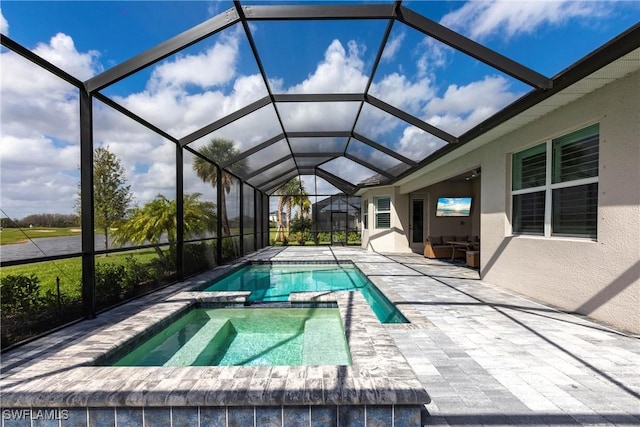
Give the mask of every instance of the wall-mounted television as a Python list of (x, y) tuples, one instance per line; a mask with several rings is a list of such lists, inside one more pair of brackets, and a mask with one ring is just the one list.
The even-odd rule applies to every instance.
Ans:
[(472, 197), (439, 197), (437, 201), (436, 212), (436, 217), (465, 217), (470, 216)]

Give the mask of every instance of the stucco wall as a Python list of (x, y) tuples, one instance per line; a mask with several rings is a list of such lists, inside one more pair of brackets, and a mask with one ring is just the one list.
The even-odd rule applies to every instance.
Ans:
[[(640, 73), (636, 72), (547, 115), (517, 131), (486, 146), (482, 154), (482, 228), (481, 270), (483, 278), (490, 282), (546, 302), (565, 310), (574, 311), (636, 333), (640, 333), (640, 184)], [(511, 153), (532, 144), (562, 135), (595, 122), (600, 122), (598, 241), (574, 239), (510, 236), (509, 212), (510, 208), (508, 159)]]
[[(430, 186), (425, 189), (429, 197), (429, 210), (428, 235), (436, 236), (443, 235), (453, 235), (458, 236), (467, 235), (474, 235), (479, 236), (479, 227), (480, 209), (481, 203), (479, 195), (479, 185), (475, 185), (476, 181), (460, 181), (451, 183), (446, 182), (440, 183)], [(438, 197), (463, 197), (466, 196), (473, 196), (471, 217), (436, 217), (435, 214), (437, 201)]]
[[(400, 193), (429, 191), (430, 198), (439, 186), (434, 185), (466, 170), (480, 166), (482, 171), (479, 191), (481, 215), (478, 230), (481, 236), (481, 276), (487, 281), (567, 311), (577, 312), (624, 330), (640, 334), (640, 71), (603, 87), (512, 132), (434, 169), (414, 180), (401, 184)], [(597, 122), (600, 126), (598, 240), (561, 238), (555, 237), (512, 236), (510, 220), (510, 155), (525, 148), (565, 134)], [(435, 227), (431, 217), (431, 231)], [(473, 233), (478, 225), (472, 224)]]
[[(361, 194), (363, 200), (367, 199), (369, 203), (369, 229), (363, 232), (362, 247), (366, 249), (378, 252), (397, 252), (402, 253), (411, 252), (407, 236), (409, 228), (409, 197), (405, 194), (400, 194), (398, 187), (383, 187), (369, 190)], [(375, 229), (374, 197), (379, 197), (382, 196), (391, 196), (391, 225), (390, 229)]]

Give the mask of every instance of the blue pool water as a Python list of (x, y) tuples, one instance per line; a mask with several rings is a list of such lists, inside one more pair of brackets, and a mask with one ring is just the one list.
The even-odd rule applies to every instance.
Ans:
[(356, 290), (361, 292), (378, 318), (383, 323), (408, 323), (408, 321), (382, 293), (353, 265), (335, 264), (293, 264), (263, 265), (258, 264), (242, 267), (237, 271), (207, 286), (203, 291), (250, 291), (249, 302), (267, 302), (288, 301), (291, 292), (345, 291), (351, 291)]
[(221, 308), (209, 309), (197, 308), (191, 310), (124, 354), (104, 364), (112, 366), (253, 366), (304, 365), (351, 365), (351, 359), (339, 312), (334, 308), (257, 308), (227, 309)]

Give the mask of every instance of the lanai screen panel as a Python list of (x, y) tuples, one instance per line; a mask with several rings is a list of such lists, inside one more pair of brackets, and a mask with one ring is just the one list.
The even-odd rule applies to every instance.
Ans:
[(199, 203), (203, 203), (207, 210), (211, 212), (212, 216), (206, 221), (205, 227), (197, 232), (189, 233), (186, 239), (199, 238), (209, 238), (216, 237), (217, 233), (217, 222), (216, 218), (218, 214), (217, 191), (217, 167), (213, 164), (193, 154), (187, 150), (183, 150), (183, 200), (191, 199)]
[(324, 153), (338, 153), (343, 152), (346, 148), (348, 137), (289, 137), (289, 143), (294, 154), (303, 153), (310, 153), (308, 154), (317, 153), (321, 154)]
[(285, 138), (280, 140), (250, 155), (231, 164), (230, 167), (244, 179), (250, 178), (252, 176), (265, 168), (271, 169), (279, 165), (273, 163), (278, 162), (291, 154)]
[[(0, 101), (0, 164), (0, 180), (3, 188), (0, 192), (3, 226), (31, 228), (35, 221), (34, 215), (40, 215), (40, 222), (50, 222), (52, 227), (57, 219), (68, 227), (79, 228), (79, 223), (75, 223), (75, 205), (81, 203), (78, 195), (80, 154), (79, 97), (78, 89), (56, 76), (28, 61), (18, 54), (9, 51), (2, 54), (2, 61)], [(77, 236), (60, 243), (46, 245), (47, 241), (41, 241), (41, 245), (30, 239), (21, 244), (2, 246), (2, 260), (7, 261), (19, 259), (39, 258), (48, 256), (81, 252), (80, 233), (78, 229)], [(60, 212), (69, 216), (55, 218)], [(58, 108), (46, 108), (53, 104)], [(52, 218), (45, 219), (46, 214)]]
[[(176, 53), (161, 61), (145, 68), (128, 77), (105, 88), (101, 92), (129, 110), (177, 138), (184, 137), (268, 95), (267, 89), (261, 76), (241, 26), (236, 24)], [(238, 67), (238, 63), (242, 63), (242, 73)]]
[[(233, 142), (234, 149), (234, 153), (240, 154), (282, 133), (276, 113), (272, 105), (267, 105), (217, 129), (193, 142), (189, 144), (190, 148), (197, 150), (206, 145), (213, 139), (224, 139)], [(211, 158), (215, 162), (220, 162), (220, 159)], [(225, 158), (224, 161), (230, 160), (230, 158)]]
[(307, 189), (308, 193), (317, 195), (320, 194), (336, 194), (340, 192), (340, 190), (322, 178), (316, 175), (301, 175), (300, 178), (304, 184), (304, 188)]
[(382, 110), (369, 104), (365, 104), (359, 117), (355, 130), (357, 134), (360, 134), (411, 160), (418, 162), (447, 144), (445, 141)]
[(289, 159), (279, 164), (274, 166), (263, 172), (259, 175), (255, 177), (250, 178), (246, 181), (250, 184), (260, 188), (272, 181), (277, 181), (282, 175), (287, 173), (293, 170), (294, 171), (296, 170), (296, 166), (294, 161), (291, 157)]
[(370, 169), (344, 157), (340, 157), (322, 165), (320, 169), (324, 170), (341, 179), (351, 184), (356, 184), (378, 174), (376, 172)]
[[(393, 40), (402, 38), (403, 43), (394, 53), (394, 61), (382, 61), (369, 92), (381, 100), (417, 117), (421, 120), (453, 135), (458, 136), (530, 91), (532, 87), (437, 40), (398, 22), (394, 27), (390, 37)], [(414, 52), (420, 52), (417, 59)]]
[[(250, 27), (273, 93), (300, 94), (350, 93), (361, 93), (365, 90), (387, 20), (278, 20), (265, 22), (252, 20)], [(280, 54), (275, 56), (268, 53), (276, 48)], [(364, 44), (363, 34), (367, 35), (368, 44)], [(309, 3), (313, 5), (323, 4), (322, 2)]]
[(394, 176), (396, 176), (410, 168), (411, 166), (391, 156), (353, 138), (352, 138), (349, 143), (346, 153), (361, 161), (366, 162), (380, 169), (384, 170)]
[(352, 130), (361, 102), (280, 102), (276, 104), (281, 114), (284, 127), (287, 132), (342, 131), (350, 132)]

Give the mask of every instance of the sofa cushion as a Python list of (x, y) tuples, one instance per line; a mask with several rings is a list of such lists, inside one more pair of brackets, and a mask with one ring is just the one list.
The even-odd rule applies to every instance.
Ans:
[(442, 243), (445, 244), (450, 241), (456, 241), (455, 236), (451, 235), (446, 235), (442, 236)]
[(456, 236), (456, 241), (459, 242), (465, 242), (469, 241), (469, 236), (465, 236), (467, 235), (463, 236)]
[(442, 237), (440, 236), (429, 236), (428, 238), (429, 242), (433, 245), (438, 245), (442, 244)]

